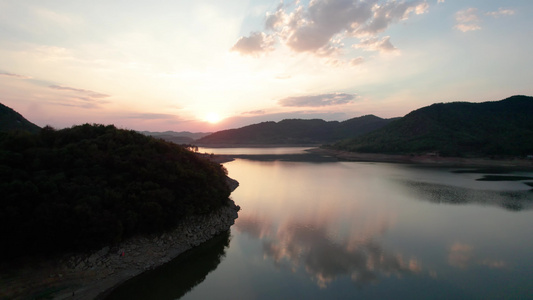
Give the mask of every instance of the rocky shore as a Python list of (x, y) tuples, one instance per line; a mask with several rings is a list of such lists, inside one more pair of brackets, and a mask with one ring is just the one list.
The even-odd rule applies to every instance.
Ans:
[[(227, 205), (212, 213), (187, 217), (179, 226), (172, 231), (161, 234), (132, 238), (112, 247), (105, 247), (92, 253), (80, 254), (70, 254), (54, 260), (26, 261), (23, 266), (15, 270), (0, 273), (0, 299), (34, 299), (39, 297), (49, 299), (94, 299), (103, 298), (108, 291), (120, 283), (141, 273), (170, 261), (181, 253), (196, 246), (229, 229), (237, 217), (240, 207), (231, 200)], [(237, 187), (238, 182), (228, 178), (228, 183), (233, 190)]]

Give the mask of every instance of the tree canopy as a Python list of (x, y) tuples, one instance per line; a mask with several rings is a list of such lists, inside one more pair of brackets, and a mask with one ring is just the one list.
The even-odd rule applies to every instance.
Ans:
[(175, 144), (127, 130), (118, 129), (113, 126), (84, 124), (61, 130), (45, 127), (35, 134), (23, 131), (4, 132), (0, 134), (0, 225), (2, 232), (3, 246), (0, 253), (4, 259), (33, 252), (46, 253), (91, 249), (118, 242), (127, 237), (143, 233), (160, 232), (170, 229), (187, 215), (208, 213), (227, 203), (230, 192), (225, 180), (227, 173), (222, 166), (199, 157), (190, 151)]

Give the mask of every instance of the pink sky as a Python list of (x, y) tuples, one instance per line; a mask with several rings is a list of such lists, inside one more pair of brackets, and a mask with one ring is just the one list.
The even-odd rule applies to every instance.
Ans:
[(156, 131), (216, 131), (270, 120), (277, 121), (286, 118), (321, 118), (327, 120), (344, 120), (372, 113), (384, 118), (402, 116), (415, 109), (437, 102), (499, 100), (516, 94), (533, 95), (532, 28), (533, 2), (527, 0), (497, 1), (390, 0), (308, 1), (285, 2), (271, 1), (142, 1), (18, 1), (0, 0), (0, 102), (14, 109), (39, 126), (50, 125), (61, 128), (83, 123), (113, 124), (121, 128)]

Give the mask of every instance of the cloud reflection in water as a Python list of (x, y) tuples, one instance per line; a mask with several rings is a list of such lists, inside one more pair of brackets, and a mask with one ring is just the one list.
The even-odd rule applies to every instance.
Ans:
[(451, 266), (456, 267), (462, 269), (466, 269), (474, 264), (488, 267), (492, 269), (502, 269), (507, 267), (507, 263), (505, 261), (501, 260), (485, 258), (483, 259), (476, 259), (476, 257), (473, 246), (465, 243), (460, 242), (456, 242), (450, 246), (448, 254), (448, 262)]
[(402, 255), (389, 252), (384, 249), (376, 239), (380, 235), (384, 232), (387, 225), (377, 225), (370, 236), (367, 226), (361, 227), (366, 231), (365, 234), (350, 234), (346, 239), (334, 239), (328, 231), (328, 224), (318, 221), (292, 221), (281, 224), (277, 231), (272, 229), (274, 225), (265, 218), (260, 218), (256, 216), (244, 216), (239, 218), (235, 226), (237, 230), (263, 240), (263, 249), (265, 257), (271, 258), (278, 267), (289, 267), (295, 272), (302, 267), (317, 283), (322, 288), (326, 288), (328, 284), (344, 276), (349, 276), (354, 283), (361, 285), (378, 281), (380, 276), (388, 276), (395, 275), (399, 277), (420, 272), (421, 268), (419, 263), (414, 259), (405, 259)]

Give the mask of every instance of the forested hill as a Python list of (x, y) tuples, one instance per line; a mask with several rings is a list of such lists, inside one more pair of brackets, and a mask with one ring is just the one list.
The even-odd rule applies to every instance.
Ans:
[(159, 132), (141, 131), (142, 134), (166, 140), (167, 141), (173, 142), (177, 144), (192, 144), (195, 140), (208, 135), (212, 133), (196, 132), (194, 133), (186, 131), (178, 132), (171, 131)]
[(30, 253), (55, 253), (73, 250), (87, 250), (119, 242), (124, 238), (140, 234), (164, 231), (173, 227), (187, 215), (208, 213), (228, 203), (230, 191), (225, 181), (226, 171), (220, 164), (212, 163), (177, 145), (132, 131), (118, 129), (112, 126), (86, 124), (61, 130), (45, 127), (35, 134), (21, 131), (14, 131), (0, 135), (0, 227), (2, 231), (2, 246), (0, 250), (0, 260)]
[(40, 129), (40, 127), (32, 123), (27, 120), (21, 115), (12, 109), (0, 103), (0, 131), (21, 130), (25, 130), (31, 132), (38, 132)]
[(533, 154), (533, 97), (525, 96), (513, 96), (504, 100), (479, 103), (457, 102), (436, 104), (418, 109), (378, 130), (360, 137), (339, 142), (332, 146), (336, 149), (358, 152), (387, 153), (407, 153), (418, 154), (430, 152), (438, 152), (444, 156), (483, 156), (502, 155), (523, 156)]
[(289, 145), (302, 144), (316, 144), (331, 143), (343, 139), (357, 136), (375, 130), (384, 126), (394, 119), (384, 119), (371, 115), (359, 117), (347, 120), (342, 122), (334, 121), (326, 121), (319, 119), (304, 120), (302, 119), (288, 119), (277, 122), (264, 122), (247, 126), (241, 128), (219, 131), (198, 140), (195, 143), (199, 145), (233, 145), (276, 144), (280, 145), (285, 144)]

